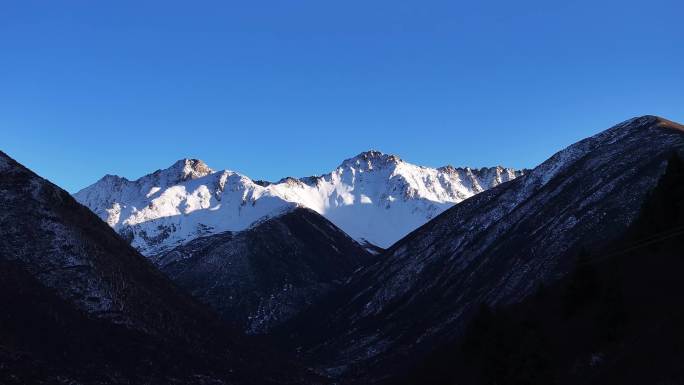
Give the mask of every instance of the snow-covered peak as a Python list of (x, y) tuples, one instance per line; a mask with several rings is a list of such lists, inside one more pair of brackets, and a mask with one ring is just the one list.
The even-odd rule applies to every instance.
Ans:
[(117, 175), (107, 174), (94, 184), (97, 185), (109, 185), (114, 186), (133, 183), (138, 184), (171, 185), (177, 184), (187, 180), (200, 178), (216, 172), (210, 168), (202, 160), (196, 159), (185, 158), (177, 161), (167, 168), (154, 171), (153, 173), (147, 174), (135, 180), (131, 181), (126, 178)]
[(225, 231), (237, 231), (245, 229), (256, 221), (279, 215), (296, 206), (309, 208), (324, 216), (358, 241), (371, 243), (381, 247), (387, 247), (419, 226), (453, 205), (473, 195), (519, 176), (519, 171), (498, 167), (479, 169), (444, 167), (438, 169), (420, 166), (403, 161), (397, 156), (371, 150), (346, 160), (332, 172), (319, 176), (303, 178), (286, 177), (274, 183), (253, 180), (248, 177), (229, 170), (215, 172), (202, 161), (194, 159), (182, 159), (166, 169), (157, 171), (133, 181), (110, 175), (75, 194), (76, 199), (90, 208), (147, 255), (155, 254), (184, 243), (199, 236)]
[(395, 166), (403, 162), (398, 156), (384, 153), (374, 150), (370, 150), (361, 153), (354, 157), (345, 160), (338, 168), (351, 168), (365, 171), (372, 170), (375, 168), (383, 168)]
[(205, 164), (202, 160), (194, 159), (190, 159), (186, 158), (178, 161), (172, 165), (171, 169), (180, 171), (178, 173), (182, 180), (192, 179), (196, 179), (210, 174), (215, 172)]
[(150, 180), (159, 182), (160, 184), (171, 185), (194, 179), (201, 178), (215, 172), (205, 164), (202, 160), (186, 158), (177, 161), (172, 165), (165, 169), (158, 170), (151, 174), (144, 176), (137, 180), (138, 181)]

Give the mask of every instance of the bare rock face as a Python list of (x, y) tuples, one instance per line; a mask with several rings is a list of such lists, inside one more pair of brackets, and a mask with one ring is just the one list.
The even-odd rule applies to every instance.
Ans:
[[(330, 374), (352, 381), (363, 373), (363, 384), (377, 381), (402, 368), (408, 358), (427, 351), (442, 339), (455, 337), (481, 303), (492, 305), (514, 303), (527, 297), (542, 283), (552, 282), (568, 273), (576, 253), (581, 247), (596, 248), (621, 236), (638, 213), (641, 205), (664, 171), (668, 158), (673, 152), (684, 153), (684, 130), (682, 126), (654, 116), (645, 116), (629, 120), (562, 150), (524, 176), (481, 193), (451, 208), (396, 243), (381, 256), (380, 261), (356, 275), (331, 300), (292, 323), (285, 334), (295, 346), (309, 353), (318, 366)], [(313, 330), (314, 323), (328, 326)]]

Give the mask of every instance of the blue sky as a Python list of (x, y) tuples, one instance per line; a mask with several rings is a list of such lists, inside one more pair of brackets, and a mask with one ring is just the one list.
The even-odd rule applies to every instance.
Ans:
[(431, 166), (452, 165), (531, 167), (573, 142), (635, 115), (656, 114), (684, 122), (684, 6), (681, 1), (350, 1), (111, 1), (3, 1), (0, 14), (0, 149), (72, 193), (109, 173), (135, 178), (185, 157), (199, 157), (215, 168), (229, 168), (263, 180), (328, 172), (344, 159), (371, 148), (399, 155), (409, 162)]

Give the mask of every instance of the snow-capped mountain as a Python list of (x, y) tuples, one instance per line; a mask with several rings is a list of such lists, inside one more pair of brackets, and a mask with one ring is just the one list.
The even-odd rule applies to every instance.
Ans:
[(285, 178), (275, 183), (256, 181), (233, 171), (214, 171), (203, 162), (195, 159), (182, 159), (170, 167), (132, 181), (110, 174), (74, 195), (77, 200), (90, 208), (146, 255), (155, 255), (199, 237), (219, 232), (244, 230), (256, 222), (285, 213), (298, 206), (311, 209), (321, 214), (358, 241), (386, 247), (458, 202), (521, 175), (521, 171), (500, 167), (478, 169), (446, 167), (432, 168), (413, 165), (396, 156), (374, 151), (367, 151), (345, 161), (333, 171), (321, 176), (301, 178)]
[[(458, 337), (464, 326), (482, 304), (501, 306), (518, 302), (533, 294), (541, 284), (550, 284), (567, 274), (575, 264), (575, 257), (582, 248), (599, 251), (608, 243), (620, 238), (637, 216), (645, 200), (661, 178), (673, 153), (684, 155), (684, 126), (655, 116), (644, 116), (628, 120), (560, 151), (521, 178), (491, 189), (453, 207), (394, 244), (385, 251), (381, 260), (351, 277), (334, 298), (321, 301), (317, 309), (306, 314), (288, 334), (296, 348), (311, 355), (313, 363), (333, 374), (354, 377), (362, 372), (363, 378), (357, 383), (345, 378), (339, 382), (369, 384), (393, 371), (397, 373), (415, 363), (416, 358), (447, 340)], [(319, 324), (332, 325), (327, 328), (312, 327)], [(301, 341), (310, 341), (302, 347)]]
[(139, 383), (158, 384), (263, 384), (308, 383), (309, 374), (294, 363), (272, 364), (278, 361), (268, 349), (262, 349), (252, 341), (246, 343), (211, 311), (181, 291), (166, 277), (89, 210), (77, 202), (64, 190), (35, 174), (0, 151), (0, 298), (0, 384), (135, 384)]

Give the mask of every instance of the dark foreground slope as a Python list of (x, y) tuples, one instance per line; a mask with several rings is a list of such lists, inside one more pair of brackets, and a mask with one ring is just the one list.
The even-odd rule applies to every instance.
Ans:
[[(684, 147), (684, 129), (679, 125), (654, 116), (646, 116), (629, 120), (561, 151), (523, 177), (484, 192), (453, 207), (395, 244), (375, 264), (354, 277), (344, 288), (312, 311), (281, 329), (286, 339), (301, 350), (324, 371), (347, 382), (377, 382), (402, 372), (441, 341), (456, 338), (481, 304), (500, 305), (518, 302), (533, 294), (539, 285), (556, 281), (573, 269), (574, 257), (581, 247), (600, 248), (620, 237), (636, 217), (645, 198), (663, 173), (669, 156), (674, 152), (682, 152)], [(306, 325), (319, 325), (316, 329)]]
[[(140, 383), (147, 379), (152, 383), (202, 383), (210, 380), (218, 383), (228, 375), (211, 367), (219, 362), (203, 362), (201, 353), (189, 351), (198, 348), (192, 344), (179, 338), (163, 336), (152, 336), (142, 331), (132, 329), (103, 320), (90, 318), (42, 284), (17, 260), (0, 259), (0, 301), (2, 308), (0, 315), (0, 383), (4, 384), (117, 383)], [(217, 348), (216, 352), (225, 358), (226, 353)]]
[(254, 349), (227, 330), (212, 312), (175, 288), (169, 280), (85, 207), (80, 205), (66, 192), (31, 172), (4, 154), (0, 153), (0, 368), (0, 383), (252, 383), (301, 382), (300, 371), (292, 369), (287, 376), (274, 364), (279, 361), (265, 354), (257, 355)]
[(462, 341), (445, 344), (415, 368), (412, 374), (399, 383), (408, 384), (606, 384), (677, 384), (684, 379), (684, 333), (681, 327), (684, 323), (684, 283), (681, 278), (684, 266), (684, 165), (680, 158), (675, 157), (670, 162), (666, 173), (643, 207), (640, 215), (625, 237), (600, 251), (582, 252), (572, 274), (551, 286), (540, 287), (534, 295), (520, 304), (493, 310), (484, 306), (470, 324)]
[(215, 309), (227, 320), (238, 325), (249, 333), (262, 333), (296, 315), (341, 283), (355, 270), (376, 259), (373, 255), (325, 218), (310, 209), (296, 208), (286, 213), (269, 219), (241, 232), (228, 232), (197, 239), (177, 248), (155, 259), (162, 270), (181, 287), (203, 302)]

